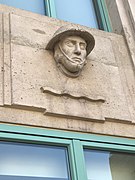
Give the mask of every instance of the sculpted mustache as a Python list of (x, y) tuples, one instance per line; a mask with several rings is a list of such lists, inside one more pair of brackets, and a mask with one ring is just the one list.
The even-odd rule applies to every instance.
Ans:
[[(60, 50), (62, 53), (68, 60), (69, 61), (73, 63), (77, 63), (71, 59), (71, 58), (66, 55), (66, 54), (62, 49), (60, 45), (61, 44), (58, 45)], [(83, 59), (74, 57), (73, 59), (77, 59), (81, 60)], [(79, 65), (81, 65), (85, 62), (83, 61), (79, 63), (81, 64)]]

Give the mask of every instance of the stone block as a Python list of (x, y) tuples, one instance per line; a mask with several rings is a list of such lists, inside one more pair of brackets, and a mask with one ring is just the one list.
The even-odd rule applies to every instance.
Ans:
[(7, 39), (4, 39), (4, 74), (2, 73), (0, 77), (4, 76), (4, 89), (1, 88), (1, 98), (3, 93), (4, 100), (3, 104), (10, 106), (21, 108), (25, 110), (30, 109), (36, 111), (42, 111), (44, 116), (45, 115), (85, 120), (94, 120), (103, 122), (108, 119), (119, 121), (132, 121), (128, 103), (123, 88), (117, 57), (122, 61), (122, 57), (119, 52), (115, 53), (114, 48), (115, 44), (118, 46), (123, 46), (127, 50), (123, 40), (121, 41), (122, 36), (91, 29), (89, 27), (89, 32), (94, 35), (96, 44), (94, 49), (88, 57), (88, 63), (84, 68), (80, 76), (76, 78), (70, 78), (61, 73), (57, 67), (52, 52), (48, 50), (45, 50), (46, 45), (53, 35), (56, 30), (61, 26), (61, 21), (57, 21), (57, 25), (50, 21), (50, 18), (45, 17), (46, 21), (47, 22), (13, 14), (8, 15), (4, 15), (4, 22), (6, 23), (4, 27), (4, 33)]

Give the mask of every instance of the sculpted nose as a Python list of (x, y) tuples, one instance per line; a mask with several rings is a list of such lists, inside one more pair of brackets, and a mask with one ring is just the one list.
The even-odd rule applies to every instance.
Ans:
[(76, 44), (74, 53), (78, 55), (81, 55), (81, 50), (79, 44)]

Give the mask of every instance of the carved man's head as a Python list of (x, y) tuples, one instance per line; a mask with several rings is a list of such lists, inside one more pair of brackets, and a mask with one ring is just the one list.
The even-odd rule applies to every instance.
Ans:
[(86, 59), (87, 55), (91, 52), (94, 47), (95, 43), (95, 41), (92, 35), (87, 31), (83, 29), (80, 29), (79, 26), (73, 25), (75, 26), (71, 26), (71, 24), (69, 29), (69, 26), (65, 26), (57, 30), (53, 37), (48, 44), (46, 48), (54, 51), (54, 58), (60, 70), (66, 75), (70, 77), (78, 77), (82, 70), (84, 65), (86, 64)]

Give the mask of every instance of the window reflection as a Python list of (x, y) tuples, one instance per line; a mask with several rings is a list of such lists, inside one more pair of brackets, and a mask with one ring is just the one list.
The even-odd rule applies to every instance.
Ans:
[(110, 160), (110, 166), (112, 174), (112, 179), (115, 180), (135, 180), (135, 155), (131, 154), (117, 154), (111, 153)]
[(110, 167), (109, 162), (109, 158), (110, 154), (108, 152), (104, 152), (96, 151), (85, 150), (84, 152), (86, 165), (87, 171), (87, 175), (89, 180), (112, 180), (111, 175)]
[(135, 180), (135, 155), (133, 154), (114, 153), (105, 151), (88, 150), (84, 150), (85, 164), (86, 164), (87, 174), (88, 180)]
[(10, 6), (18, 8), (29, 11), (40, 14), (45, 15), (45, 4), (44, 0), (0, 0), (0, 4), (4, 4)]
[(55, 0), (55, 2), (57, 18), (63, 20), (68, 21), (74, 23), (80, 24), (86, 26), (96, 28), (98, 28), (98, 25), (95, 11), (94, 7), (93, 2), (92, 0)]
[(57, 179), (65, 180), (69, 180), (68, 166), (67, 149), (63, 147), (58, 147), (42, 145), (29, 145), (21, 143), (5, 143), (1, 142), (0, 145), (0, 179), (5, 180), (17, 180), (18, 178), (24, 180), (54, 180), (52, 179), (59, 180)]

